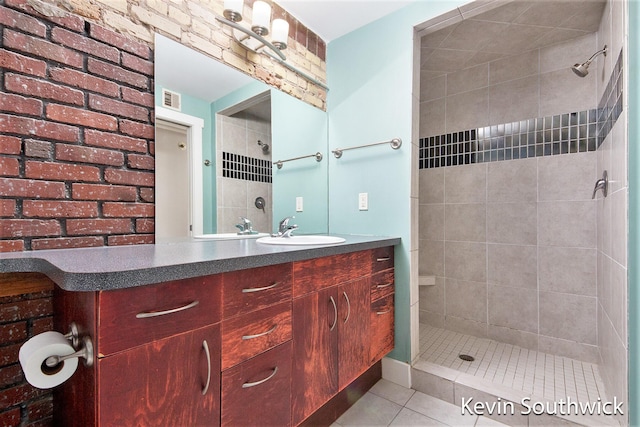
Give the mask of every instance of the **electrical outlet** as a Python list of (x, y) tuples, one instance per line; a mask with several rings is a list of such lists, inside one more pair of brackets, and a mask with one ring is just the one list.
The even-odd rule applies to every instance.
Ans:
[(368, 193), (359, 193), (358, 200), (358, 206), (360, 211), (367, 210), (368, 210)]
[(303, 210), (303, 197), (299, 196), (300, 197), (296, 197), (296, 212), (302, 212)]

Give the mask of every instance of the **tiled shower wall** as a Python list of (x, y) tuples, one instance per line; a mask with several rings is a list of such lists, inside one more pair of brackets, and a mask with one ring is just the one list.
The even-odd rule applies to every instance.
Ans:
[[(626, 113), (628, 109), (625, 104), (620, 115), (597, 152), (598, 171), (607, 170), (609, 177), (609, 193), (605, 199), (600, 193), (597, 199), (597, 222), (598, 226), (597, 243), (598, 272), (597, 277), (598, 309), (598, 345), (600, 353), (600, 371), (610, 396), (617, 396), (619, 400), (627, 402), (627, 348), (627, 233), (628, 190), (627, 167), (628, 162), (627, 121)], [(622, 1), (610, 1), (605, 8), (598, 33), (599, 45), (607, 44), (610, 48), (610, 54), (599, 59), (595, 71), (598, 77), (597, 86), (599, 99), (604, 98), (611, 75), (615, 74), (617, 57), (623, 46), (625, 24)], [(614, 79), (624, 85), (623, 79)], [(623, 61), (623, 78), (624, 74), (625, 61)], [(627, 425), (623, 419), (622, 424)]]
[[(271, 154), (264, 154), (258, 141), (271, 145), (271, 122), (259, 120), (253, 117), (237, 116), (231, 117), (218, 114), (216, 119), (219, 144), (216, 145), (217, 173), (216, 181), (217, 185), (217, 233), (233, 233), (239, 231), (234, 225), (239, 223), (239, 217), (245, 217), (251, 220), (254, 230), (261, 232), (271, 232), (272, 216)], [(266, 200), (264, 212), (255, 207), (255, 199), (260, 196)]]
[[(590, 151), (503, 161), (420, 170), (420, 274), (436, 276), (435, 285), (420, 287), (420, 316), (423, 323), (593, 362), (598, 362), (597, 307), (597, 256), (596, 201), (591, 200), (592, 187), (599, 176), (596, 151)], [(596, 72), (579, 79), (568, 69), (571, 64), (582, 61), (598, 49), (598, 34), (594, 33), (565, 43), (525, 53), (421, 82), (421, 137), (593, 109), (597, 106)]]

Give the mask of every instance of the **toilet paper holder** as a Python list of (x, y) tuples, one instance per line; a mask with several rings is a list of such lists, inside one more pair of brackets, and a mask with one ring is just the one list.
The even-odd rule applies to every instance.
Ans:
[[(94, 355), (93, 344), (91, 338), (85, 335), (82, 339), (82, 347), (72, 354), (61, 356), (54, 355), (49, 357), (45, 360), (45, 365), (50, 368), (54, 367), (64, 360), (75, 358), (84, 358), (83, 364), (89, 367), (93, 365)], [(63, 336), (71, 341), (72, 346), (77, 350), (79, 343), (79, 334), (77, 325), (73, 321), (70, 326), (70, 332), (69, 332)]]

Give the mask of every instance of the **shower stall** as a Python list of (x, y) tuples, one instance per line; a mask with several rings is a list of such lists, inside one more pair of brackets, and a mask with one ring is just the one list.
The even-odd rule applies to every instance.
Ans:
[[(413, 387), (459, 405), (461, 395), (492, 396), (519, 402), (522, 397), (552, 401), (569, 398), (583, 402), (627, 400), (627, 157), (625, 73), (625, 2), (617, 0), (582, 2), (548, 1), (542, 2), (514, 1), (472, 9), (469, 15), (457, 10), (421, 26), (419, 189), (420, 352), (413, 364)], [(626, 414), (605, 421), (626, 424)]]

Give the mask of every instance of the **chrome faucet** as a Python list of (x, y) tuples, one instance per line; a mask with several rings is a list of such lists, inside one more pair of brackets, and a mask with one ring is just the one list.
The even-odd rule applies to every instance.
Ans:
[(287, 238), (292, 236), (291, 235), (292, 231), (298, 228), (298, 226), (294, 224), (293, 225), (289, 225), (290, 220), (296, 218), (294, 217), (287, 217), (285, 218), (279, 222), (279, 229), (277, 233), (276, 234), (272, 234), (272, 237), (283, 237)]
[(592, 199), (595, 199), (598, 190), (602, 190), (603, 196), (606, 198), (608, 194), (608, 175), (606, 170), (605, 170), (601, 179), (599, 179), (596, 181), (592, 196)]
[(247, 235), (258, 234), (258, 232), (253, 230), (251, 221), (247, 218), (243, 217), (239, 217), (240, 221), (242, 222), (234, 226), (240, 230), (237, 234), (240, 235)]

